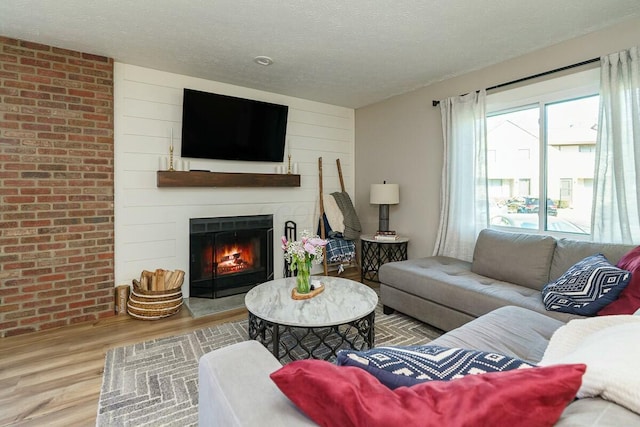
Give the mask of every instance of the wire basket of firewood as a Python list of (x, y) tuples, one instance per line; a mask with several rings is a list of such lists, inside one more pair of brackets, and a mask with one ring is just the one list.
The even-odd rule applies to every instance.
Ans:
[(133, 279), (133, 286), (127, 304), (127, 310), (128, 314), (135, 318), (147, 320), (154, 320), (170, 316), (180, 311), (183, 303), (183, 298), (181, 288), (184, 278), (184, 271), (180, 270), (171, 271), (161, 269), (157, 269), (153, 272), (145, 270), (141, 273), (140, 280)]

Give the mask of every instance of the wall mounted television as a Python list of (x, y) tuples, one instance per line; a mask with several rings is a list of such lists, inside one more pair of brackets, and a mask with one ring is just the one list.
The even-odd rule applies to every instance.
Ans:
[(231, 160), (277, 162), (282, 162), (284, 156), (288, 111), (287, 106), (193, 90), (185, 88), (183, 102), (181, 157)]

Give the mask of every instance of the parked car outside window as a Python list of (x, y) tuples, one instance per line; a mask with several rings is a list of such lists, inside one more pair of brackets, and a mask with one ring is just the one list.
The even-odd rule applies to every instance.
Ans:
[[(510, 214), (498, 215), (491, 218), (491, 225), (531, 229), (538, 229), (538, 215), (529, 213), (523, 214), (516, 213), (514, 214)], [(552, 231), (572, 233), (589, 234), (579, 226), (568, 220), (553, 217), (549, 217), (547, 220), (547, 230)]]
[[(520, 196), (515, 198), (514, 198), (507, 201), (508, 213), (539, 213), (539, 198), (530, 196)], [(547, 214), (551, 216), (557, 216), (558, 212), (556, 203), (551, 199), (547, 197)]]

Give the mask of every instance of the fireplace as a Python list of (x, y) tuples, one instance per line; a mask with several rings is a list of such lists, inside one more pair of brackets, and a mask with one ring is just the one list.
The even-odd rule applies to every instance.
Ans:
[(257, 284), (273, 279), (273, 215), (258, 215), (254, 216), (219, 217), (211, 218), (190, 218), (190, 268), (189, 273), (190, 297), (219, 298), (244, 293)]

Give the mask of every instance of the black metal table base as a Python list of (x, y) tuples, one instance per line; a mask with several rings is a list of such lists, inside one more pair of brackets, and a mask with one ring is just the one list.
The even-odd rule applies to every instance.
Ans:
[(280, 361), (285, 363), (290, 361), (304, 359), (319, 359), (330, 360), (336, 357), (338, 351), (343, 349), (364, 350), (373, 348), (375, 339), (375, 330), (374, 326), (375, 310), (369, 314), (352, 322), (339, 325), (324, 327), (298, 327), (283, 325), (266, 321), (249, 312), (249, 337), (262, 343)]
[(385, 263), (405, 260), (408, 258), (407, 241), (399, 242), (384, 242), (386, 241), (372, 242), (361, 239), (361, 252), (362, 256), (361, 267), (361, 281), (367, 280), (377, 282), (379, 282), (378, 272), (381, 266)]

